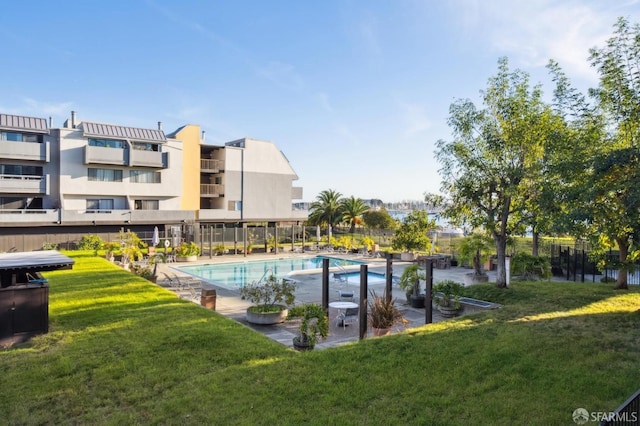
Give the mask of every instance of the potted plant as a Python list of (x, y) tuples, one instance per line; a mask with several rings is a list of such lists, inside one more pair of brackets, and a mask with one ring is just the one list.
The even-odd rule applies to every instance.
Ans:
[(182, 242), (176, 250), (177, 262), (192, 262), (197, 261), (198, 257), (200, 253), (200, 247), (194, 242)]
[(293, 304), (295, 297), (294, 293), (295, 289), (295, 284), (290, 280), (283, 279), (279, 281), (274, 275), (270, 275), (263, 281), (255, 282), (242, 286), (240, 290), (242, 300), (249, 300), (253, 305), (246, 309), (247, 321), (254, 324), (265, 325), (277, 324), (282, 322), (287, 318), (289, 305)]
[(395, 305), (396, 299), (388, 298), (385, 292), (382, 296), (378, 296), (373, 289), (370, 292), (371, 297), (368, 301), (368, 311), (367, 315), (375, 336), (380, 336), (389, 334), (393, 326), (402, 323), (403, 325), (406, 321), (402, 313)]
[(401, 261), (411, 261), (415, 260), (416, 251), (428, 251), (431, 246), (431, 241), (427, 234), (432, 230), (436, 228), (436, 224), (435, 220), (429, 219), (426, 211), (422, 210), (412, 210), (403, 220), (395, 232), (392, 242), (392, 248), (395, 250), (402, 250), (401, 257)]
[(488, 282), (488, 276), (484, 270), (482, 263), (487, 259), (493, 248), (490, 239), (485, 235), (478, 233), (474, 233), (464, 238), (458, 245), (458, 255), (461, 261), (465, 263), (472, 262), (473, 268), (473, 272), (467, 275), (467, 279), (468, 283)]
[(298, 330), (298, 334), (293, 339), (293, 345), (296, 350), (312, 350), (319, 339), (325, 339), (329, 332), (329, 323), (328, 316), (320, 304), (305, 304), (292, 308), (287, 318), (302, 318)]
[(216, 256), (220, 256), (224, 254), (225, 252), (225, 246), (222, 244), (217, 244), (213, 249), (214, 253)]
[(433, 286), (433, 300), (441, 314), (443, 316), (448, 318), (456, 316), (461, 312), (461, 305), (459, 299), (463, 290), (463, 285), (452, 280), (444, 280)]
[(401, 276), (398, 286), (405, 291), (407, 303), (408, 303), (415, 308), (425, 308), (425, 299), (426, 295), (421, 293), (420, 288), (420, 280), (425, 280), (426, 276), (424, 272), (417, 264), (413, 264), (406, 267)]

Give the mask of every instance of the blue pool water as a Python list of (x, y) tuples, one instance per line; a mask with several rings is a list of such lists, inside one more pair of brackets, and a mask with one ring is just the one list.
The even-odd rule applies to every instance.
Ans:
[[(328, 257), (330, 267), (340, 266), (359, 265), (364, 263), (362, 262), (322, 256), (315, 257), (283, 259), (232, 263), (212, 264), (199, 265), (180, 267), (179, 269), (184, 272), (203, 279), (209, 282), (231, 288), (239, 288), (246, 283), (250, 283), (261, 279), (265, 274), (270, 275), (272, 274), (279, 278), (283, 278), (287, 276), (292, 272), (298, 271), (320, 269), (322, 268), (322, 260)], [(356, 283), (357, 278), (352, 281)]]
[[(335, 273), (336, 276), (343, 277), (347, 280), (348, 285), (354, 285), (359, 286), (360, 282), (360, 271), (355, 271), (353, 272), (339, 273)], [(377, 284), (382, 284), (386, 283), (385, 274), (373, 272), (368, 271), (367, 276), (367, 281), (368, 285)]]

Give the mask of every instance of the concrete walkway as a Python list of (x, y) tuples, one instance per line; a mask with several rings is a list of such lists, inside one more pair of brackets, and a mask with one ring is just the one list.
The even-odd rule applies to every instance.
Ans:
[[(202, 280), (202, 288), (207, 289), (215, 289), (217, 294), (216, 303), (216, 311), (223, 315), (249, 327), (282, 344), (292, 348), (292, 338), (297, 334), (298, 320), (291, 320), (277, 325), (263, 326), (250, 324), (246, 320), (246, 310), (251, 304), (241, 298), (238, 290), (222, 287)], [(288, 276), (297, 282), (296, 291), (296, 304), (307, 303), (321, 303), (322, 275), (320, 270), (294, 272)], [(359, 337), (359, 325), (355, 323), (346, 327), (341, 327), (336, 319), (339, 313), (337, 309), (329, 308), (330, 330), (327, 339), (317, 344), (316, 349), (331, 347), (357, 341)], [(312, 257), (320, 253), (308, 253), (304, 254), (253, 254), (247, 257), (240, 255), (221, 256), (210, 259), (202, 258), (197, 263), (204, 264), (214, 264), (282, 259), (293, 257)], [(406, 297), (403, 291), (394, 285), (393, 296), (397, 299), (396, 305), (403, 313), (407, 321), (406, 328), (414, 328), (425, 324), (425, 309), (416, 309), (405, 304)], [(159, 265), (159, 285), (168, 286), (163, 272), (171, 277), (175, 276), (184, 279), (194, 278), (179, 269), (180, 266), (193, 266), (195, 263), (173, 263)], [(472, 269), (455, 267), (447, 269), (434, 269), (434, 283), (450, 279), (464, 284), (464, 276)], [(355, 255), (342, 255), (330, 254), (329, 256), (361, 261), (367, 263), (369, 272), (385, 273), (387, 260), (367, 258)], [(329, 302), (338, 300), (338, 290), (347, 288), (353, 291), (357, 297), (359, 293), (359, 283), (350, 284), (346, 287), (330, 279)], [(193, 291), (173, 289), (180, 296), (200, 305), (200, 297), (194, 297)], [(393, 261), (393, 277), (399, 277), (410, 262)], [(374, 284), (369, 283), (368, 288), (381, 295), (384, 290), (384, 283)], [(436, 309), (433, 309), (433, 323), (445, 320)], [(483, 308), (465, 306), (463, 314), (477, 311)], [(359, 271), (359, 265), (343, 268), (352, 271)], [(489, 280), (495, 280), (495, 272), (489, 272)], [(403, 329), (401, 325), (395, 327), (391, 332), (397, 332)], [(374, 336), (369, 329), (368, 337)]]

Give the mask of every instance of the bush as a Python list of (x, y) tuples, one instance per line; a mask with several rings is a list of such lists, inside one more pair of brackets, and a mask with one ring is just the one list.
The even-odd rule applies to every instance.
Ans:
[(523, 252), (524, 253), (518, 253), (511, 258), (511, 274), (521, 276), (523, 280), (535, 280), (539, 278), (549, 279), (551, 276), (551, 264), (549, 259), (543, 257), (531, 255)]
[(176, 249), (176, 255), (181, 257), (196, 256), (200, 255), (200, 247), (194, 242), (190, 242), (188, 243), (184, 242)]
[(92, 250), (96, 251), (103, 248), (104, 242), (98, 235), (93, 235), (84, 235), (78, 244), (78, 249), (83, 250)]
[(259, 312), (272, 312), (276, 304), (284, 302), (287, 306), (293, 304), (295, 297), (295, 285), (292, 281), (283, 279), (279, 281), (274, 275), (270, 275), (264, 282), (256, 282), (242, 286), (240, 290), (242, 300), (248, 300), (253, 303)]

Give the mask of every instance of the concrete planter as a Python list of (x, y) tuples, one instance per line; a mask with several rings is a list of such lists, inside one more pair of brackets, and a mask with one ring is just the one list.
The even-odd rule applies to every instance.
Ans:
[(198, 260), (198, 256), (197, 255), (194, 255), (190, 256), (177, 256), (176, 261), (179, 262), (195, 262)]
[(412, 252), (402, 252), (400, 256), (400, 260), (403, 261), (414, 261), (416, 258), (416, 254)]
[(278, 324), (284, 322), (288, 315), (288, 310), (284, 305), (279, 305), (282, 309), (281, 311), (277, 312), (262, 313), (258, 312), (253, 312), (248, 308), (246, 312), (246, 317), (248, 322), (253, 324), (262, 325), (269, 325)]

